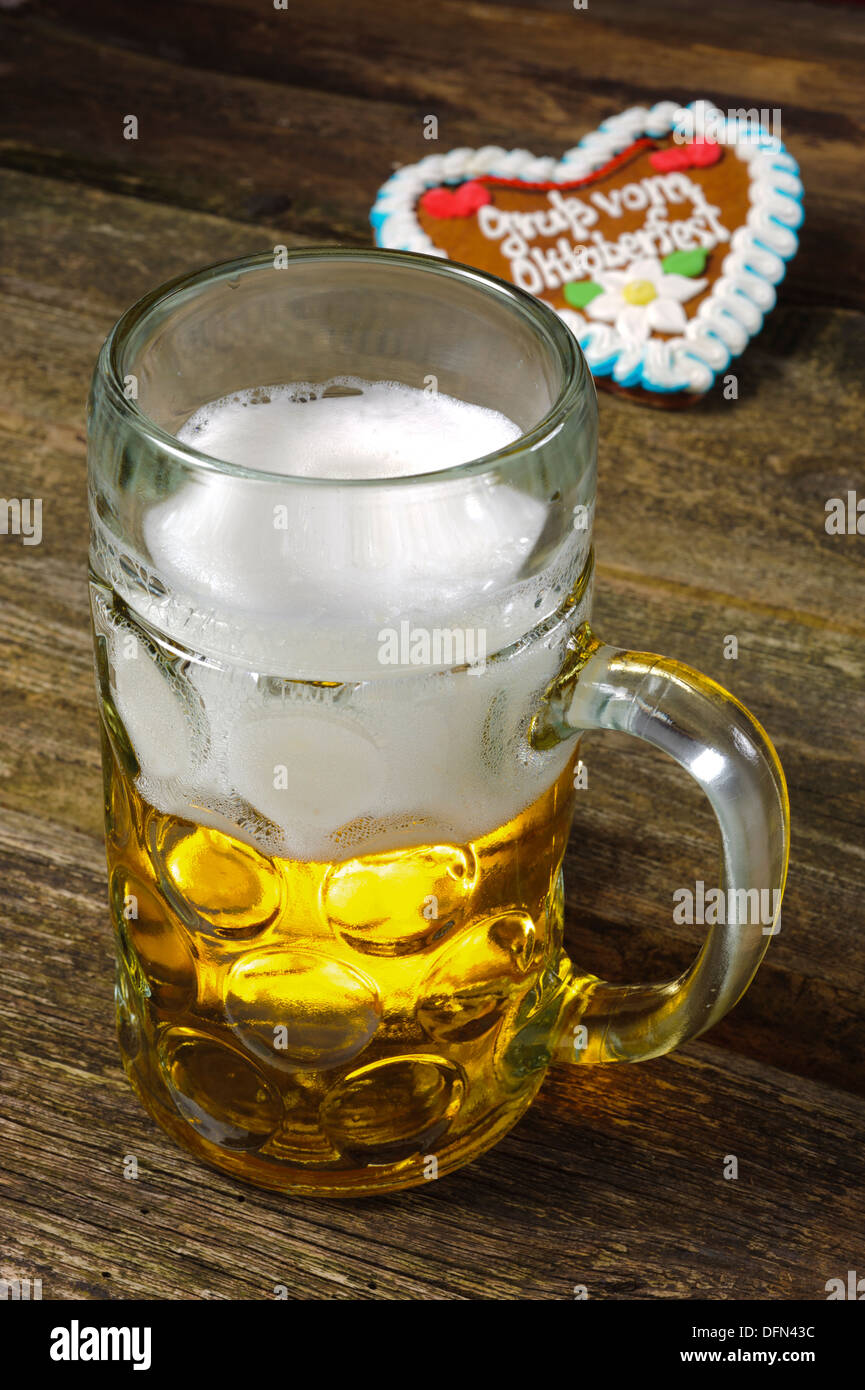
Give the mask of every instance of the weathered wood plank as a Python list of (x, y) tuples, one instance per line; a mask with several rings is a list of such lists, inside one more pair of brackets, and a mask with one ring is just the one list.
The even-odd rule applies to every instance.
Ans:
[[(491, 66), (508, 62), (511, 87), (535, 64), (579, 78), (588, 72), (599, 86), (650, 78), (656, 91), (667, 82), (681, 83), (683, 54), (696, 82), (708, 76), (743, 94), (744, 105), (773, 106), (783, 98), (799, 107), (814, 99), (818, 120), (843, 122), (845, 107), (857, 104), (856, 60), (863, 47), (861, 26), (850, 5), (792, 5), (785, 0), (766, 0), (758, 6), (737, 0), (713, 11), (696, 11), (688, 0), (665, 3), (662, 11), (613, 0), (578, 11), (569, 0), (478, 0), (469, 4), (443, 0), (430, 11), (421, 0), (404, 0), (397, 13), (387, 5), (346, 6), (338, 0), (317, 0), (313, 24), (303, 12), (260, 6), (256, 0), (214, 0), (203, 10), (191, 0), (155, 0), (146, 12), (121, 13), (107, 0), (94, 0), (84, 9), (71, 12), (55, 0), (34, 0), (27, 8), (27, 21), (88, 36), (99, 42), (215, 73), (236, 74), (368, 97), (415, 92), (419, 76), (428, 87), (472, 72), (485, 79)], [(454, 103), (461, 109), (484, 98), (502, 102), (502, 88), (479, 91), (477, 83)], [(764, 72), (759, 88), (748, 84), (749, 65), (771, 59), (771, 78)], [(829, 111), (824, 98), (829, 87), (840, 101)], [(629, 61), (640, 53), (646, 61), (639, 66)]]
[[(486, 143), (525, 146), (543, 154), (561, 151), (605, 117), (636, 102), (709, 95), (722, 106), (780, 108), (783, 132), (801, 163), (809, 200), (803, 247), (784, 288), (785, 302), (865, 307), (865, 276), (857, 250), (865, 198), (858, 172), (862, 111), (858, 34), (848, 10), (771, 4), (757, 14), (742, 0), (708, 17), (704, 8), (678, 6), (668, 19), (633, 6), (545, 9), (413, 0), (396, 13), (387, 6), (347, 7), (333, 0), (316, 5), (315, 19), (242, 0), (210, 5), (159, 3), (119, 8), (104, 0), (77, 13), (40, 1), (6, 20), (8, 119), (0, 131), (0, 158), (6, 165), (247, 220), (278, 216), (303, 235), (368, 243), (368, 206), (393, 164), (415, 160), (434, 148), (422, 137), (425, 114), (439, 116), (439, 148)], [(139, 117), (139, 140), (124, 141), (121, 120), (127, 112)]]

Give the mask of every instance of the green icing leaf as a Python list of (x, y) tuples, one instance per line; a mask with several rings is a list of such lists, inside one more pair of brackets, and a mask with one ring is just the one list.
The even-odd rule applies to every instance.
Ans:
[(601, 286), (590, 280), (567, 282), (563, 288), (563, 294), (567, 303), (575, 308), (581, 309), (587, 305), (603, 291)]
[(699, 276), (703, 271), (708, 253), (704, 247), (690, 250), (676, 250), (662, 259), (662, 266), (665, 273), (674, 273), (689, 277)]

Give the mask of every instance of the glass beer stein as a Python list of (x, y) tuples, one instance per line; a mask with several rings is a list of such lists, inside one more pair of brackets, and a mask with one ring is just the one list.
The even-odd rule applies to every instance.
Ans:
[[(141, 1101), (168, 1133), (199, 1157), (243, 1179), (288, 1192), (351, 1196), (400, 1189), (449, 1172), (485, 1151), (516, 1123), (553, 1065), (642, 1060), (660, 1055), (709, 1027), (737, 1002), (758, 967), (777, 915), (787, 864), (788, 804), (778, 757), (758, 722), (715, 682), (668, 658), (606, 646), (590, 629), (597, 419), (593, 381), (571, 332), (548, 307), (506, 284), (445, 260), (391, 252), (321, 249), (222, 264), (174, 281), (129, 309), (102, 348), (90, 401), (91, 594), (103, 747), (109, 891), (116, 938), (118, 1031), (124, 1066)], [(726, 911), (682, 977), (657, 984), (611, 985), (585, 972), (563, 952), (562, 860), (573, 810), (580, 734), (597, 728), (623, 730), (669, 753), (706, 791), (720, 826)], [(232, 448), (212, 446), (217, 426)]]

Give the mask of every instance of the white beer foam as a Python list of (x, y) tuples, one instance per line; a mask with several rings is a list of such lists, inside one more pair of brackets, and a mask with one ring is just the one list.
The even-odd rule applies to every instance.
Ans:
[(269, 714), (261, 718), (236, 721), (230, 739), (226, 769), (230, 783), (260, 812), (282, 828), (290, 821), (296, 821), (294, 843), (302, 851), (304, 838), (314, 844), (323, 834), (330, 835), (342, 825), (368, 812), (388, 794), (384, 782), (385, 761), (375, 743), (360, 726), (353, 727), (313, 711)]
[[(510, 641), (533, 627), (547, 578), (518, 579), (545, 523), (545, 503), (483, 475), (383, 488), (322, 488), (296, 479), (396, 479), (445, 470), (508, 445), (521, 434), (517, 425), (495, 411), (401, 385), (340, 380), (354, 395), (323, 396), (324, 387), (292, 386), (247, 391), (207, 405), (190, 418), (177, 437), (209, 455), (249, 469), (292, 477), (291, 485), (204, 472), (147, 513), (144, 532), (154, 565), (169, 586), (200, 595), (201, 634), (189, 622), (176, 637), (188, 648), (213, 654), (228, 667), (190, 664), (186, 673), (205, 716), (200, 762), (192, 771), (170, 723), (188, 718), (177, 699), (146, 684), (123, 683), (123, 718), (140, 759), (147, 796), (160, 810), (204, 820), (194, 809), (202, 800), (225, 816), (238, 798), (279, 832), (259, 845), (298, 859), (338, 859), (436, 840), (464, 843), (518, 815), (562, 771), (571, 750), (539, 755), (528, 746), (527, 727), (541, 691), (559, 668), (563, 636), (527, 645), (506, 661), (491, 662), (481, 675), (401, 673), (377, 664), (378, 629), (423, 608), (441, 615), (445, 626), (475, 627), (478, 614), (502, 609), (502, 631)], [(231, 639), (213, 653), (214, 614), (229, 632), (246, 621), (273, 624), (279, 655), (258, 669), (268, 675), (361, 681), (345, 704), (309, 701), (306, 686), (278, 693), (232, 662)], [(286, 632), (294, 633), (302, 667), (286, 658)], [(508, 643), (487, 632), (487, 656)], [(286, 507), (285, 526), (273, 526), (276, 507)], [(249, 839), (247, 823), (235, 833)]]
[[(441, 471), (501, 449), (519, 437), (520, 428), (499, 412), (435, 392), (429, 392), (393, 382), (367, 382), (357, 378), (339, 378), (321, 385), (298, 384), (243, 391), (205, 405), (193, 414), (177, 434), (178, 439), (217, 459), (249, 468), (288, 476), (339, 479), (387, 479)], [(353, 394), (324, 395), (327, 390), (339, 389)]]
[[(436, 613), (445, 626), (475, 627), (489, 623), (483, 609), (501, 588), (514, 584), (544, 525), (545, 503), (482, 475), (393, 487), (393, 479), (440, 472), (512, 443), (520, 434), (518, 426), (496, 411), (402, 385), (342, 379), (336, 385), (357, 393), (349, 396), (315, 396), (327, 387), (294, 386), (244, 392), (204, 406), (180, 430), (178, 438), (219, 459), (264, 473), (291, 477), (287, 486), (271, 478), (239, 479), (228, 474), (205, 474), (148, 513), (144, 530), (153, 561), (170, 586), (191, 599), (191, 606), (229, 623), (233, 617), (278, 626), (283, 642), (296, 635), (296, 648), (306, 664), (315, 652), (322, 675), (335, 664), (344, 675), (352, 662), (376, 666), (375, 632), (411, 612)], [(296, 481), (301, 479), (382, 480), (382, 487), (330, 488)], [(303, 663), (297, 674), (310, 674), (314, 667)]]
[(173, 687), (169, 679), (157, 667), (140, 643), (134, 641), (126, 650), (122, 636), (112, 643), (112, 661), (117, 708), (131, 740), (142, 771), (146, 777), (164, 779), (189, 776), (193, 771), (193, 734), (190, 711), (184, 704), (178, 684)]

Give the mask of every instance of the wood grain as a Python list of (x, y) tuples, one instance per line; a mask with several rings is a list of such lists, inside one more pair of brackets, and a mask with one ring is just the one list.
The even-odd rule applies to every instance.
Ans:
[[(807, 231), (787, 282), (788, 303), (865, 307), (865, 280), (859, 248), (865, 193), (860, 176), (862, 31), (851, 10), (782, 4), (733, 0), (709, 15), (705, 6), (646, 7), (604, 2), (577, 13), (566, 1), (548, 8), (408, 0), (398, 7), (316, 0), (314, 23), (300, 6), (281, 12), (256, 0), (222, 0), (204, 5), (185, 0), (123, 6), (97, 0), (81, 8), (34, 0), (0, 20), (4, 41), (7, 116), (0, 127), (0, 163), (247, 221), (279, 217), (297, 233), (324, 239), (368, 243), (368, 212), (377, 190), (395, 165), (459, 145), (499, 144), (558, 155), (604, 118), (632, 104), (707, 96), (723, 108), (779, 108), (783, 132), (802, 167), (809, 198)], [(439, 119), (439, 141), (433, 146), (422, 135), (425, 114)], [(139, 139), (123, 140), (123, 116), (138, 117)]]
[[(0, 147), (0, 266), (4, 329), (0, 339), (2, 494), (44, 498), (42, 545), (1, 536), (0, 831), (3, 972), (0, 981), (0, 1276), (42, 1276), (45, 1298), (269, 1299), (280, 1282), (298, 1299), (564, 1299), (582, 1282), (594, 1298), (825, 1298), (824, 1284), (861, 1257), (861, 1147), (865, 1106), (865, 935), (862, 537), (825, 535), (824, 502), (861, 485), (864, 278), (857, 249), (864, 194), (855, 176), (862, 125), (858, 25), (850, 9), (774, 3), (722, 7), (594, 5), (579, 15), (562, 3), (401, 6), (322, 3), (307, 26), (248, 1), (64, 8), (37, 0), (2, 15), (10, 111)], [(723, 681), (755, 712), (775, 739), (790, 783), (794, 851), (781, 931), (744, 1002), (703, 1040), (652, 1064), (552, 1072), (530, 1114), (492, 1154), (439, 1185), (365, 1202), (286, 1201), (203, 1169), (167, 1141), (137, 1105), (118, 1064), (111, 1012), (112, 962), (101, 829), (101, 784), (86, 599), (85, 405), (92, 362), (113, 319), (140, 294), (179, 271), (225, 257), (318, 239), (367, 243), (366, 210), (392, 163), (420, 156), (422, 114), (438, 111), (445, 145), (496, 141), (554, 152), (624, 104), (707, 91), (719, 104), (782, 106), (786, 138), (803, 165), (809, 207), (803, 248), (763, 334), (737, 363), (738, 400), (714, 394), (695, 410), (662, 416), (603, 398), (595, 626), (609, 641), (673, 654)], [(694, 954), (700, 931), (672, 924), (671, 885), (715, 878), (719, 850), (712, 816), (684, 775), (660, 755), (609, 734), (585, 741), (590, 786), (581, 796), (566, 864), (569, 951), (582, 965), (610, 979), (663, 978)], [(127, 110), (140, 114), (142, 139), (123, 144), (119, 123)], [(739, 1179), (722, 1178), (725, 1154), (739, 1157)], [(738, 659), (723, 658), (726, 635), (738, 636)], [(122, 1177), (128, 1154), (141, 1165), (137, 1181)]]

